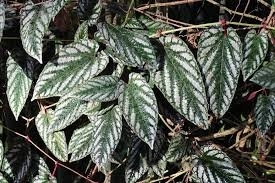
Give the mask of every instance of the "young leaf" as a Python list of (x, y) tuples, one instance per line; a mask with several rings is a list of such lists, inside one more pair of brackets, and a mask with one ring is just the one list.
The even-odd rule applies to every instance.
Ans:
[(63, 96), (65, 97), (61, 97), (56, 106), (56, 108), (54, 112), (53, 122), (49, 124), (49, 129), (47, 129), (51, 132), (61, 130), (72, 124), (74, 122), (86, 111), (87, 107), (87, 102), (74, 98)]
[(18, 63), (18, 58), (14, 57), (10, 55), (7, 60), (7, 79), (8, 77), (7, 86), (7, 96), (10, 107), (14, 115), (16, 120), (18, 120), (19, 115), (24, 106), (25, 103), (28, 97), (32, 82), (32, 72), (33, 72), (32, 68), (31, 63), (27, 61), (28, 62), (24, 63), (24, 68), (21, 67)]
[(268, 32), (266, 31), (262, 32), (257, 35), (256, 30), (252, 28), (247, 34), (245, 38), (244, 47), (244, 60), (242, 66), (242, 72), (244, 79), (244, 81), (248, 79), (258, 68), (262, 63), (263, 62), (267, 52), (268, 48)]
[(80, 41), (82, 39), (88, 39), (88, 23), (89, 22), (85, 21), (80, 25), (79, 26), (75, 34), (74, 39), (75, 42)]
[(65, 46), (59, 54), (59, 58), (53, 62), (49, 62), (45, 67), (41, 73), (35, 86), (32, 100), (41, 98), (45, 98), (55, 96), (62, 96), (73, 88), (92, 78), (101, 72), (106, 66), (109, 61), (108, 56), (103, 52), (97, 53), (98, 55), (96, 57), (96, 52), (100, 46), (94, 41), (81, 39), (79, 42), (75, 42)]
[(232, 161), (224, 152), (217, 148), (212, 145), (208, 145), (201, 147), (200, 152), (201, 150), (201, 155), (194, 155), (192, 158), (194, 165), (192, 169), (192, 177), (191, 177), (194, 182), (201, 183), (207, 182), (212, 183), (245, 183), (244, 177), (242, 175), (238, 169), (233, 165)]
[(188, 146), (187, 141), (181, 134), (176, 134), (178, 135), (173, 136), (173, 138), (172, 138), (167, 151), (165, 155), (168, 162), (175, 162), (181, 159), (186, 154)]
[(183, 116), (196, 125), (204, 129), (207, 129), (209, 125), (208, 122), (208, 107), (207, 100), (202, 77), (195, 59), (192, 53), (187, 46), (181, 39), (171, 36), (161, 37), (160, 40), (164, 46), (165, 52), (164, 68), (156, 73), (155, 80), (156, 85), (164, 95), (166, 99), (170, 102), (175, 109), (180, 112)]
[(275, 119), (275, 96), (271, 95), (269, 96), (265, 96), (259, 95), (257, 101), (255, 108), (255, 115), (256, 123), (257, 127), (263, 136), (266, 132), (267, 132), (272, 125)]
[(268, 89), (275, 90), (275, 61), (272, 60), (266, 65), (259, 69), (253, 76), (250, 80), (251, 81), (259, 85)]
[(129, 82), (126, 88), (123, 93), (122, 97), (119, 98), (119, 104), (122, 110), (124, 117), (128, 124), (134, 132), (136, 134), (146, 143), (153, 149), (153, 146), (156, 134), (157, 129), (158, 117), (158, 111), (156, 99), (153, 91), (143, 77), (139, 74), (131, 73), (129, 77)]
[(20, 33), (23, 46), (23, 47), (28, 54), (39, 61), (41, 64), (42, 62), (42, 41), (43, 37), (47, 30), (50, 22), (54, 15), (52, 13), (52, 2), (50, 1), (43, 3), (40, 5), (36, 5), (31, 1), (27, 1), (24, 6), (21, 10), (20, 19)]
[(3, 1), (1, 0), (0, 1), (0, 41), (1, 43), (1, 39), (2, 37), (5, 24), (5, 5)]
[(99, 76), (91, 79), (84, 83), (80, 86), (76, 88), (71, 92), (67, 94), (68, 96), (77, 98), (83, 100), (89, 101), (104, 102), (115, 100), (121, 94), (123, 90), (125, 85), (123, 81), (118, 78), (119, 77), (108, 75), (102, 75), (104, 76)]
[(153, 46), (152, 46), (148, 37), (137, 32), (128, 30), (124, 28), (120, 27), (115, 27), (111, 25), (101, 23), (97, 25), (100, 35), (104, 38), (107, 43), (107, 47), (109, 45), (113, 52), (108, 52), (121, 58), (122, 64), (137, 67), (137, 66), (142, 67), (146, 64), (149, 69), (156, 69), (157, 65), (155, 53)]
[(38, 169), (38, 174), (33, 178), (32, 183), (57, 183), (57, 181), (55, 177), (51, 176), (51, 173), (46, 163), (43, 158), (39, 157), (38, 160), (36, 160), (37, 165), (36, 165)]
[(119, 142), (121, 136), (122, 130), (122, 115), (120, 110), (118, 106), (115, 106), (112, 110), (99, 117), (89, 116), (90, 121), (94, 124), (94, 128), (95, 128), (93, 135), (94, 139), (92, 143), (94, 148), (92, 150), (91, 156), (93, 161), (100, 167), (104, 165), (111, 157), (111, 155), (114, 151)]
[(51, 151), (56, 158), (64, 162), (68, 161), (67, 151), (67, 147), (65, 134), (63, 131), (53, 132), (49, 132), (49, 127), (53, 122), (54, 115), (54, 111), (50, 109), (48, 110), (38, 112), (40, 113), (36, 116), (35, 121), (35, 123), (39, 134), (49, 150)]
[(203, 74), (205, 78), (205, 82), (210, 104), (210, 108), (217, 118), (222, 117), (228, 109), (234, 96), (237, 85), (240, 72), (242, 57), (242, 46), (240, 38), (237, 34), (233, 29), (229, 28), (225, 32), (220, 28), (211, 28), (206, 30), (202, 33), (199, 41), (198, 50), (198, 62), (201, 66)]

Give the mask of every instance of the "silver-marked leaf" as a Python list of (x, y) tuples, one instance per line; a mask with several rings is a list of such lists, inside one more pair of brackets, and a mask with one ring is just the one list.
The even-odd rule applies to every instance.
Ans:
[(242, 44), (240, 39), (236, 31), (229, 27), (225, 33), (222, 28), (211, 28), (205, 30), (201, 35), (198, 46), (198, 62), (201, 66), (203, 75), (204, 75), (205, 79), (206, 88), (209, 99), (210, 108), (217, 118), (222, 117), (228, 109), (234, 96), (236, 89), (240, 73), (242, 57)]
[(257, 102), (255, 108), (255, 118), (257, 127), (263, 136), (268, 130), (269, 130), (275, 120), (275, 96), (271, 95), (269, 96), (264, 96), (260, 95), (259, 97), (258, 95)]
[(1, 43), (1, 39), (2, 37), (5, 24), (5, 5), (3, 1), (0, 1), (0, 41)]
[(156, 98), (153, 91), (143, 77), (140, 74), (132, 73), (129, 76), (129, 82), (121, 97), (119, 97), (119, 104), (122, 110), (124, 118), (136, 135), (149, 145), (152, 150), (157, 130), (158, 116), (158, 110), (157, 105)]
[(96, 24), (101, 14), (102, 8), (101, 1), (98, 1), (96, 5), (94, 7), (92, 11), (92, 14), (87, 21), (89, 26), (94, 25)]
[(145, 65), (150, 69), (156, 70), (157, 66), (156, 58), (154, 49), (150, 42), (149, 38), (146, 35), (120, 27), (115, 27), (111, 25), (101, 23), (97, 25), (100, 35), (100, 36), (104, 38), (107, 45), (113, 51), (109, 51), (109, 54), (115, 55), (116, 57), (121, 58), (122, 64), (131, 66), (136, 67), (142, 67)]
[(32, 65), (29, 61), (25, 62), (23, 66), (25, 68), (23, 68), (17, 63), (19, 62), (18, 57), (13, 57), (13, 55), (10, 55), (7, 60), (7, 79), (8, 77), (7, 86), (7, 96), (10, 107), (14, 115), (16, 120), (18, 120), (19, 115), (24, 106), (25, 103), (28, 97), (29, 92), (31, 88), (32, 80), (32, 74), (33, 70)]
[(49, 124), (49, 131), (51, 132), (61, 130), (72, 124), (74, 122), (86, 111), (87, 107), (87, 102), (80, 100), (76, 98), (67, 97), (65, 96), (66, 97), (61, 97), (56, 106), (56, 108), (54, 112), (53, 122)]
[(54, 0), (53, 3), (51, 11), (53, 18), (57, 15), (60, 10), (64, 7), (66, 3), (70, 2), (72, 0)]
[(162, 159), (160, 159), (152, 165), (151, 166), (151, 167), (154, 173), (155, 172), (158, 176), (162, 177), (165, 173), (167, 164), (167, 161), (165, 155), (164, 155), (160, 158)]
[(40, 111), (38, 115), (36, 116), (35, 121), (36, 127), (42, 139), (48, 148), (56, 158), (64, 162), (68, 160), (66, 139), (65, 134), (63, 131), (53, 132), (49, 132), (49, 127), (54, 121), (53, 122), (54, 115), (54, 111), (50, 109), (48, 110)]
[(92, 153), (94, 147), (93, 145), (94, 137), (93, 135), (96, 129), (95, 128), (93, 123), (88, 123), (88, 124), (82, 127), (75, 130), (74, 131), (70, 140), (68, 148), (68, 152), (72, 154), (71, 155), (70, 162), (76, 161), (81, 159), (87, 156)]
[(164, 95), (168, 102), (187, 119), (196, 125), (206, 130), (209, 126), (208, 119), (208, 107), (206, 93), (204, 88), (203, 79), (199, 70), (198, 65), (192, 53), (189, 49), (185, 42), (180, 39), (173, 36), (168, 36), (166, 37), (161, 37), (160, 40), (164, 46), (165, 52), (165, 56), (164, 65), (162, 69), (156, 73), (155, 80), (156, 85)]
[(83, 100), (89, 101), (104, 102), (111, 101), (117, 99), (118, 97), (123, 91), (125, 85), (123, 81), (118, 78), (119, 77), (108, 75), (102, 75), (104, 76), (99, 76), (85, 82), (80, 86), (76, 88), (71, 92), (67, 94), (68, 96), (77, 98)]
[(4, 147), (1, 139), (0, 141), (0, 167), (2, 165), (2, 161), (4, 157)]
[(81, 39), (80, 42), (75, 42), (65, 46), (59, 53), (59, 58), (53, 62), (49, 62), (45, 67), (41, 73), (35, 86), (32, 100), (41, 98), (45, 98), (55, 96), (62, 96), (73, 88), (92, 78), (101, 72), (106, 66), (109, 61), (108, 56), (104, 52), (100, 52), (96, 57), (96, 52), (100, 46), (94, 41)]
[(244, 60), (242, 66), (242, 72), (244, 79), (244, 81), (248, 79), (259, 67), (262, 64), (267, 53), (268, 47), (268, 32), (266, 31), (262, 32), (258, 34), (257, 35), (256, 30), (252, 29), (247, 34), (245, 38), (244, 45)]
[(57, 183), (57, 182), (56, 178), (52, 176), (50, 171), (46, 163), (43, 158), (39, 157), (37, 164), (38, 168), (38, 174), (33, 178), (32, 183)]
[(0, 173), (0, 182), (3, 183), (8, 183), (8, 182), (5, 177), (4, 177), (2, 173)]
[(245, 183), (245, 182), (244, 178), (240, 172), (233, 164), (232, 160), (222, 151), (216, 147), (212, 145), (208, 145), (201, 147), (200, 152), (201, 150), (201, 155), (194, 155), (192, 158), (193, 162), (192, 175), (192, 180), (197, 183)]
[(112, 76), (115, 76), (120, 78), (122, 76), (124, 69), (124, 65), (120, 63), (117, 63), (116, 68), (112, 74)]
[(94, 139), (92, 143), (94, 148), (92, 150), (91, 156), (93, 161), (100, 167), (104, 165), (109, 159), (110, 161), (111, 156), (119, 142), (121, 136), (122, 130), (122, 115), (120, 110), (118, 106), (115, 106), (112, 110), (97, 118), (97, 117), (92, 116), (88, 116), (90, 120), (94, 125), (95, 129), (93, 135)]
[(149, 167), (147, 162), (146, 153), (145, 155), (142, 151), (143, 147), (142, 141), (136, 138), (132, 146), (131, 147), (127, 161), (125, 171), (125, 179), (126, 183), (135, 183), (139, 179), (148, 171)]
[(141, 24), (144, 24), (148, 30), (148, 33), (154, 34), (160, 30), (163, 31), (167, 30), (171, 30), (175, 28), (174, 27), (161, 21), (160, 19), (153, 20), (146, 18), (148, 17), (142, 16), (138, 19), (143, 23)]
[(12, 170), (11, 165), (6, 157), (4, 156), (2, 160), (1, 168), (1, 172), (5, 172), (5, 178), (8, 179), (14, 179), (14, 175)]
[(181, 159), (185, 154), (186, 156), (187, 148), (188, 150), (188, 145), (187, 140), (180, 134), (176, 134), (178, 135), (173, 136), (173, 138), (172, 138), (167, 151), (165, 155), (168, 162), (175, 162)]
[(20, 35), (22, 41), (23, 47), (28, 54), (39, 61), (41, 64), (42, 62), (42, 40), (48, 28), (49, 24), (51, 20), (55, 15), (53, 14), (52, 9), (53, 2), (49, 1), (41, 4), (42, 5), (36, 5), (31, 1), (27, 1), (24, 6), (21, 10), (20, 17)]
[(89, 22), (85, 21), (81, 24), (80, 24), (76, 32), (74, 37), (74, 41), (78, 41), (82, 39), (88, 39), (88, 23)]
[(253, 76), (250, 80), (251, 81), (259, 85), (268, 89), (275, 90), (275, 61), (273, 60), (266, 65), (259, 69)]

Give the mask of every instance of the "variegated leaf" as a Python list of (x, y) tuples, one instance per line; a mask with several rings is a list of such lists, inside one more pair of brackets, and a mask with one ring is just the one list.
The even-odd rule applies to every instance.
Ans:
[(0, 165), (1, 167), (4, 156), (4, 147), (1, 139), (0, 141)]
[(74, 41), (78, 41), (82, 39), (88, 39), (88, 23), (89, 22), (85, 21), (81, 24), (80, 24), (76, 32), (74, 37)]
[(198, 62), (201, 66), (203, 75), (204, 75), (207, 92), (209, 99), (210, 108), (217, 118), (222, 117), (228, 109), (234, 96), (236, 89), (240, 73), (242, 57), (242, 44), (240, 39), (235, 30), (228, 28), (225, 33), (222, 28), (211, 28), (205, 30), (201, 35), (198, 46)]
[(56, 158), (64, 162), (66, 162), (68, 158), (67, 154), (67, 147), (65, 134), (63, 131), (53, 132), (49, 132), (49, 127), (52, 123), (53, 125), (54, 111), (50, 109), (48, 110), (38, 112), (40, 113), (36, 116), (35, 121), (36, 127), (42, 139), (48, 148)]
[(120, 58), (119, 60), (122, 64), (131, 66), (136, 67), (142, 67), (145, 65), (150, 69), (157, 70), (157, 65), (156, 58), (154, 49), (150, 42), (149, 38), (143, 34), (120, 27), (115, 27), (111, 25), (101, 23), (97, 25), (101, 37), (103, 37), (107, 45), (113, 51), (109, 51), (109, 54), (115, 55), (116, 57)]
[(8, 183), (8, 182), (2, 173), (0, 173), (0, 182), (3, 183)]
[(116, 68), (112, 74), (112, 76), (115, 76), (119, 78), (122, 76), (124, 69), (124, 65), (120, 63), (117, 63)]
[(51, 20), (54, 16), (52, 13), (52, 5), (53, 5), (51, 1), (49, 1), (40, 5), (36, 5), (31, 1), (27, 1), (24, 6), (21, 10), (20, 17), (20, 31), (23, 47), (28, 54), (39, 61), (41, 64), (42, 62), (42, 40), (48, 28), (49, 24)]
[(43, 158), (39, 157), (39, 159), (35, 161), (39, 161), (37, 162), (38, 170), (38, 174), (33, 178), (32, 183), (57, 183), (57, 181), (55, 177), (51, 175), (51, 173), (46, 163)]
[(49, 131), (51, 132), (61, 130), (72, 124), (74, 122), (86, 111), (87, 107), (87, 102), (80, 100), (76, 98), (73, 98), (65, 96), (63, 97), (61, 97), (56, 106), (56, 108), (54, 112), (53, 122), (49, 124)]
[(5, 24), (5, 5), (3, 1), (1, 0), (0, 3), (0, 41), (1, 43), (1, 39), (2, 37)]
[(188, 148), (188, 144), (186, 139), (180, 134), (176, 134), (178, 135), (173, 136), (173, 138), (172, 138), (167, 151), (165, 156), (168, 162), (175, 162), (181, 159), (186, 153)]
[(216, 147), (212, 145), (208, 145), (201, 147), (200, 152), (201, 150), (201, 155), (194, 155), (192, 158), (193, 163), (192, 174), (192, 180), (197, 183), (245, 183), (245, 182), (244, 178), (240, 172), (233, 164), (232, 160), (222, 151)]
[(18, 57), (14, 57), (13, 55), (10, 55), (7, 60), (7, 79), (8, 77), (7, 86), (7, 96), (10, 107), (14, 115), (16, 120), (18, 120), (19, 115), (24, 106), (25, 103), (28, 97), (29, 92), (31, 88), (32, 80), (32, 73), (33, 71), (32, 64), (28, 61), (24, 63), (24, 68), (21, 67), (18, 62), (19, 62)]
[(174, 27), (170, 25), (165, 23), (166, 22), (162, 22), (162, 20), (158, 19), (153, 20), (146, 18), (148, 17), (143, 16), (142, 15), (139, 19), (144, 26), (148, 29), (148, 33), (154, 34), (160, 30), (162, 31), (169, 30), (170, 30), (174, 29)]
[(164, 65), (162, 69), (156, 73), (155, 80), (156, 85), (164, 95), (168, 102), (187, 119), (196, 125), (206, 130), (209, 126), (208, 119), (208, 107), (206, 93), (204, 88), (203, 79), (196, 61), (192, 53), (189, 49), (187, 45), (180, 39), (173, 36), (168, 36), (166, 37), (161, 37), (160, 40), (164, 46), (165, 52), (165, 56)]
[(255, 118), (257, 127), (263, 136), (268, 130), (269, 130), (275, 120), (275, 95), (265, 96), (260, 95), (259, 97), (258, 95), (257, 102), (255, 108)]
[(12, 180), (14, 179), (14, 175), (10, 164), (7, 158), (4, 156), (2, 160), (1, 167), (1, 172), (5, 172), (5, 179)]
[(146, 143), (153, 149), (153, 146), (156, 134), (157, 129), (158, 117), (158, 110), (157, 105), (156, 98), (153, 91), (143, 77), (139, 74), (131, 73), (129, 77), (129, 82), (121, 97), (119, 99), (119, 104), (122, 110), (124, 117), (128, 124), (134, 132), (136, 134)]
[(266, 65), (259, 69), (253, 76), (250, 80), (251, 81), (259, 85), (268, 89), (275, 90), (275, 61), (273, 60)]
[(67, 94), (68, 96), (77, 98), (83, 100), (89, 101), (104, 102), (111, 101), (117, 99), (118, 97), (123, 91), (125, 85), (123, 81), (118, 78), (119, 77), (108, 75), (102, 75), (104, 76), (99, 76), (91, 79), (84, 83), (80, 86), (76, 88), (71, 92)]
[(119, 142), (121, 136), (122, 130), (122, 115), (120, 110), (118, 106), (115, 106), (112, 110), (99, 117), (92, 116), (88, 116), (90, 120), (94, 125), (95, 130), (92, 131), (94, 131), (93, 136), (94, 139), (92, 143), (94, 148), (92, 150), (91, 156), (93, 161), (100, 167), (107, 163), (108, 160), (110, 160), (111, 156)]
[(51, 11), (51, 13), (53, 17), (54, 18), (65, 5), (67, 3), (71, 1), (72, 0), (54, 0), (53, 3)]
[(94, 25), (95, 25), (100, 17), (102, 9), (101, 1), (98, 1), (96, 5), (95, 5), (93, 9), (92, 14), (87, 21), (89, 26)]
[(242, 66), (242, 72), (244, 80), (245, 81), (246, 80), (257, 70), (264, 60), (266, 56), (268, 48), (268, 32), (266, 31), (257, 34), (255, 29), (251, 29), (247, 34), (245, 38), (244, 45), (244, 60)]
[(78, 129), (74, 130), (68, 146), (68, 152), (72, 154), (71, 155), (70, 162), (79, 160), (87, 156), (92, 153), (93, 147), (94, 149), (93, 143), (93, 139), (94, 141), (93, 135), (96, 129), (94, 128), (94, 124), (92, 123), (88, 123), (88, 124)]
[(87, 40), (80, 40), (80, 42), (75, 42), (65, 46), (59, 54), (59, 58), (53, 62), (49, 62), (45, 67), (41, 73), (35, 86), (32, 100), (41, 98), (45, 98), (55, 96), (62, 96), (73, 88), (92, 78), (101, 72), (106, 66), (109, 61), (108, 56), (104, 52), (96, 53), (99, 47), (95, 41)]

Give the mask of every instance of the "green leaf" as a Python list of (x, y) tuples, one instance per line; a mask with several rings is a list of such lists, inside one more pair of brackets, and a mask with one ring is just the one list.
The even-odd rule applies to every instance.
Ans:
[(96, 5), (94, 7), (92, 11), (92, 14), (87, 21), (89, 26), (94, 25), (95, 25), (100, 17), (102, 9), (101, 1), (98, 1)]
[(242, 57), (242, 46), (241, 41), (238, 35), (232, 28), (228, 28), (226, 33), (222, 28), (211, 28), (204, 31), (201, 35), (198, 46), (198, 62), (201, 66), (203, 75), (204, 75), (207, 92), (209, 99), (210, 108), (217, 118), (222, 117), (228, 109), (234, 96), (236, 89), (240, 72)]
[(96, 53), (99, 47), (95, 41), (87, 40), (80, 40), (80, 42), (75, 42), (65, 46), (59, 54), (59, 58), (53, 62), (49, 62), (45, 67), (41, 73), (35, 86), (32, 100), (42, 98), (57, 96), (62, 96), (73, 88), (92, 78), (101, 72), (106, 66), (109, 61), (108, 56), (104, 52)]
[(111, 156), (119, 142), (121, 136), (122, 130), (122, 115), (120, 110), (118, 106), (116, 106), (110, 111), (101, 116), (97, 117), (92, 116), (88, 116), (90, 120), (94, 125), (95, 130), (93, 132), (93, 137), (94, 139), (92, 143), (94, 148), (92, 150), (91, 156), (93, 161), (100, 167), (107, 163), (108, 160), (110, 160)]
[(49, 127), (52, 123), (53, 125), (54, 111), (50, 109), (48, 110), (43, 110), (39, 112), (35, 119), (35, 123), (40, 136), (48, 148), (56, 158), (64, 162), (68, 160), (66, 139), (65, 134), (63, 131), (55, 132), (49, 132)]
[(41, 64), (42, 62), (42, 40), (48, 28), (50, 22), (53, 17), (55, 16), (52, 11), (52, 7), (53, 3), (50, 1), (43, 3), (40, 5), (36, 5), (31, 1), (27, 1), (24, 6), (21, 10), (20, 17), (20, 35), (22, 41), (23, 47), (28, 54), (39, 61)]
[(72, 0), (54, 0), (53, 3), (51, 11), (52, 16), (54, 16), (51, 18), (54, 18), (65, 5), (67, 3), (71, 1)]
[(37, 175), (33, 178), (32, 183), (57, 183), (57, 181), (55, 177), (51, 176), (51, 173), (46, 163), (43, 158), (39, 157), (37, 164), (38, 163), (37, 167), (38, 165), (38, 175)]
[(7, 79), (8, 77), (7, 85), (7, 96), (10, 107), (14, 115), (16, 120), (18, 120), (19, 115), (24, 106), (26, 101), (28, 97), (29, 92), (31, 88), (32, 80), (32, 73), (33, 71), (31, 63), (27, 61), (27, 62), (24, 63), (24, 67), (23, 68), (18, 64), (19, 58), (17, 58), (12, 55), (10, 55), (7, 60)]
[(5, 5), (3, 1), (0, 1), (0, 41), (1, 43), (1, 39), (2, 37), (5, 24)]
[(118, 62), (118, 65), (117, 63), (116, 68), (112, 74), (112, 76), (115, 76), (119, 78), (122, 76), (124, 69), (124, 65)]
[(259, 67), (262, 64), (267, 53), (268, 47), (268, 32), (266, 31), (262, 32), (258, 34), (257, 35), (256, 30), (252, 29), (247, 34), (245, 38), (244, 45), (244, 60), (242, 66), (242, 72), (244, 79), (244, 81), (248, 79)]
[(156, 69), (157, 65), (155, 53), (154, 49), (149, 40), (148, 36), (144, 35), (143, 34), (120, 27), (115, 27), (111, 25), (101, 23), (97, 25), (100, 35), (105, 39), (107, 46), (113, 51), (108, 53), (118, 57), (122, 64), (130, 66), (137, 67), (137, 66), (142, 67), (145, 65), (150, 69)]
[(168, 24), (167, 24), (160, 19), (158, 19), (152, 20), (144, 16), (142, 16), (138, 19), (142, 22), (141, 23), (145, 25), (148, 30), (149, 35), (150, 34), (154, 34), (158, 32), (159, 31), (171, 30), (175, 28), (174, 27)]
[(156, 98), (153, 91), (143, 77), (139, 74), (131, 73), (129, 77), (129, 82), (126, 88), (123, 93), (122, 97), (119, 98), (119, 104), (122, 110), (124, 118), (128, 124), (134, 132), (136, 134), (146, 143), (153, 149), (153, 146), (156, 134), (157, 129), (158, 117), (158, 110), (157, 105)]
[(0, 173), (0, 182), (3, 183), (8, 183), (8, 182), (5, 177), (4, 177), (2, 173)]
[(75, 42), (80, 41), (82, 39), (88, 39), (88, 22), (86, 21), (84, 21), (78, 28), (75, 34), (74, 39)]
[(259, 69), (253, 76), (250, 80), (251, 81), (259, 85), (268, 89), (275, 90), (275, 61), (273, 60), (266, 65)]
[(186, 155), (187, 150), (188, 146), (187, 140), (179, 133), (172, 138), (167, 151), (165, 155), (168, 162), (175, 162), (181, 159), (185, 155)]
[(0, 141), (0, 165), (1, 167), (4, 156), (4, 147), (1, 139)]
[(213, 145), (206, 145), (202, 147), (201, 146), (200, 153), (202, 154), (192, 156), (192, 159), (194, 167), (192, 169), (192, 180), (197, 183), (203, 183), (207, 182), (212, 183), (245, 183), (245, 182), (244, 178), (240, 172), (233, 164), (232, 160), (222, 151)]
[(173, 36), (168, 36), (166, 37), (161, 37), (160, 40), (164, 46), (165, 52), (165, 56), (164, 65), (162, 69), (156, 73), (155, 80), (156, 85), (164, 95), (168, 102), (187, 119), (196, 125), (206, 130), (209, 126), (208, 119), (208, 107), (206, 93), (204, 88), (203, 79), (200, 72), (196, 61), (192, 53), (189, 49), (187, 45), (180, 39)]
[(5, 178), (8, 179), (14, 179), (14, 175), (10, 164), (7, 158), (4, 156), (2, 160), (1, 168), (1, 172), (5, 172)]
[(273, 123), (275, 119), (275, 96), (271, 95), (270, 96), (266, 96), (260, 95), (259, 97), (258, 95), (257, 102), (255, 108), (255, 118), (257, 127), (263, 136), (268, 130), (269, 130)]
[(56, 106), (56, 108), (54, 112), (53, 122), (49, 124), (49, 131), (51, 132), (61, 130), (72, 124), (74, 122), (86, 111), (87, 107), (87, 102), (80, 100), (76, 98), (73, 98), (65, 96), (63, 97), (61, 97)]
[(121, 94), (123, 90), (125, 85), (123, 81), (118, 78), (119, 77), (108, 75), (102, 75), (104, 76), (99, 76), (91, 79), (84, 83), (80, 86), (76, 88), (71, 92), (67, 94), (68, 96), (77, 98), (83, 100), (89, 101), (104, 102), (111, 101), (117, 99), (120, 94)]

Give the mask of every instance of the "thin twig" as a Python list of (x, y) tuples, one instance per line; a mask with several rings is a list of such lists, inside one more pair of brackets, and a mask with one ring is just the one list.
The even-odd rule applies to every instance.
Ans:
[(255, 130), (252, 130), (249, 134), (244, 137), (234, 144), (227, 149), (231, 149), (236, 146), (241, 142), (247, 139), (251, 136), (255, 134)]
[(269, 8), (272, 6), (263, 0), (256, 0), (265, 6)]

